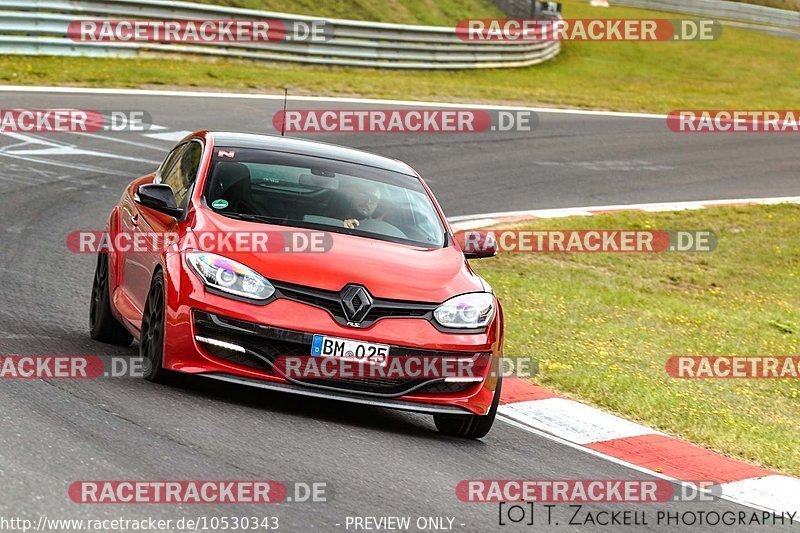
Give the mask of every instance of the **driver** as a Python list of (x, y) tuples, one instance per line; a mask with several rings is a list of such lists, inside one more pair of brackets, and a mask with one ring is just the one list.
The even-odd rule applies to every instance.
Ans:
[(381, 190), (376, 184), (369, 184), (347, 192), (343, 215), (343, 223), (346, 228), (353, 229), (359, 226), (360, 222), (371, 217), (375, 211), (381, 198)]

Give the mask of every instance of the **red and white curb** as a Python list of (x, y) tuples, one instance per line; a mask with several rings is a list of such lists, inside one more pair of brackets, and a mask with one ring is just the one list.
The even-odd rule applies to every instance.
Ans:
[(452, 217), (448, 219), (454, 230), (468, 230), (497, 225), (503, 223), (515, 223), (538, 219), (564, 218), (574, 216), (592, 216), (625, 211), (656, 212), (690, 210), (696, 210), (711, 207), (761, 205), (767, 205), (787, 203), (800, 204), (800, 196), (788, 197), (733, 199), (697, 201), (614, 205), (515, 211), (490, 213)]
[(781, 475), (770, 470), (742, 462), (584, 404), (565, 398), (522, 379), (505, 379), (498, 414), (501, 418), (552, 436), (615, 462), (634, 467), (639, 471), (663, 478), (680, 481), (711, 481), (718, 484), (724, 499), (777, 513), (800, 513), (800, 479)]

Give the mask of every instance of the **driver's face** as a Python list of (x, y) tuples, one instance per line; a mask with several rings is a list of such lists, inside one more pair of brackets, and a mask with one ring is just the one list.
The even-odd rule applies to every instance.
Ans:
[(356, 191), (352, 193), (351, 200), (351, 204), (353, 209), (360, 218), (366, 218), (373, 214), (377, 207), (380, 197), (380, 191), (376, 189), (372, 190)]

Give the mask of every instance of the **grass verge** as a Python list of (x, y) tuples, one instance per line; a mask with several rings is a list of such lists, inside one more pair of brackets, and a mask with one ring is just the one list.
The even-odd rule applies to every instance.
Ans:
[(800, 380), (683, 380), (667, 377), (664, 363), (672, 355), (800, 355), (800, 205), (757, 206), (668, 213), (619, 213), (593, 217), (535, 221), (523, 227), (542, 229), (711, 229), (719, 236), (719, 246), (713, 253), (611, 254), (504, 254), (495, 259), (472, 262), (477, 271), (490, 282), (503, 302), (506, 319), (506, 353), (533, 356), (540, 360), (540, 373), (534, 380), (547, 387), (716, 450), (793, 475), (800, 475), (800, 419), (796, 416), (800, 400)]
[[(667, 112), (678, 109), (794, 109), (800, 98), (800, 71), (797, 67), (800, 41), (725, 26), (720, 40), (709, 42), (568, 42), (555, 60), (530, 68), (447, 72), (397, 71), (349, 68), (331, 68), (291, 65), (260, 65), (240, 61), (173, 59), (101, 59), (56, 57), (0, 56), (0, 84), (167, 88), (183, 87), (261, 92), (275, 92), (287, 85), (293, 94), (314, 94), (420, 100), (444, 100), (565, 106), (630, 111)], [(565, 17), (642, 17), (665, 18), (665, 14), (615, 6), (601, 11), (577, 0), (564, 1)]]

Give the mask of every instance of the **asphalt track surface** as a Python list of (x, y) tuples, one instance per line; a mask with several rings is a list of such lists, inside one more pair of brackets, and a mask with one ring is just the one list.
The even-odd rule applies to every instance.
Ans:
[[(115, 518), (276, 515), (283, 531), (344, 531), (347, 516), (454, 516), (454, 531), (488, 531), (498, 527), (497, 505), (458, 502), (455, 485), (463, 479), (643, 479), (646, 475), (499, 421), (483, 441), (465, 441), (439, 436), (428, 416), (328, 402), (202, 382), (176, 389), (132, 378), (88, 380), (3, 380), (0, 384), (0, 480), (0, 517)], [(542, 113), (537, 131), (515, 134), (325, 135), (317, 138), (370, 150), (407, 161), (427, 179), (450, 216), (522, 209), (647, 202), (798, 195), (796, 138), (778, 135), (682, 135), (669, 132), (663, 120)], [(112, 348), (89, 340), (87, 314), (95, 257), (68, 253), (64, 235), (78, 229), (100, 229), (126, 182), (153, 169), (174, 142), (131, 132), (111, 135), (38, 134), (17, 137), (0, 134), (0, 352), (7, 354), (135, 355), (137, 349)], [(276, 506), (218, 505), (75, 505), (66, 495), (70, 483), (83, 479), (261, 479), (328, 482), (332, 499), (326, 504), (285, 503)], [(161, 133), (201, 129), (230, 129), (274, 133), (270, 120), (280, 102), (239, 99), (0, 93), (0, 108), (143, 109), (151, 114)], [(749, 510), (728, 501), (708, 504), (590, 505), (583, 510), (644, 510), (651, 525), (612, 527), (624, 531), (772, 530), (776, 528), (673, 526), (655, 525), (655, 512)], [(536, 510), (535, 526), (504, 526), (502, 530), (594, 531), (597, 527), (567, 525), (570, 509), (562, 505), (553, 513), (560, 525), (545, 525), (543, 511)], [(313, 104), (290, 103), (291, 108), (364, 108), (353, 104)]]

